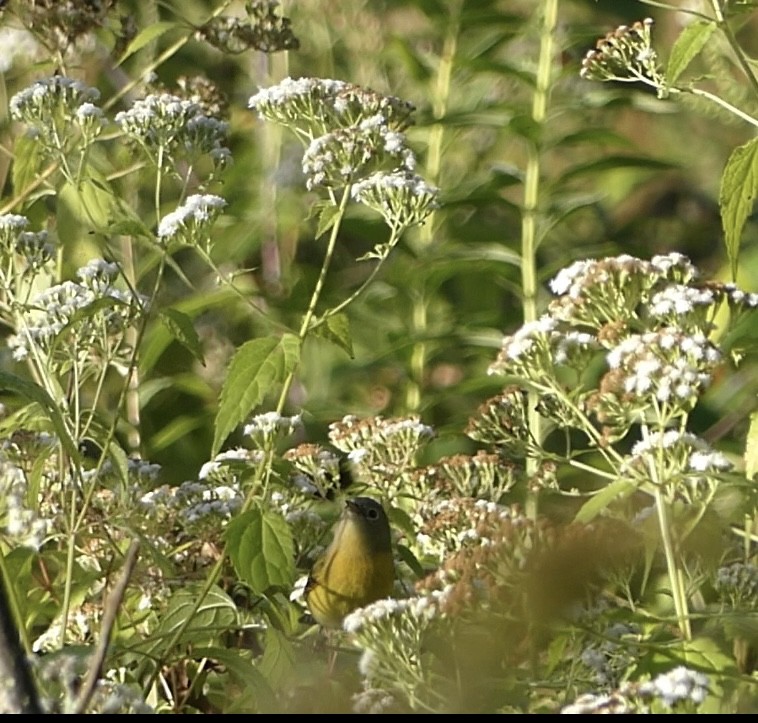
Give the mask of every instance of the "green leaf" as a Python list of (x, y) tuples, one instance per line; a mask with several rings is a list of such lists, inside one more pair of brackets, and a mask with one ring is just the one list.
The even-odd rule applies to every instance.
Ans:
[(704, 20), (698, 20), (686, 26), (686, 27), (676, 40), (671, 51), (665, 75), (668, 82), (673, 85), (692, 60), (698, 55), (716, 28), (716, 22)]
[(254, 509), (234, 518), (227, 527), (226, 533), (227, 551), (237, 573), (242, 581), (246, 582), (256, 594), (262, 594), (274, 586), (291, 586), (294, 579), (294, 543), (289, 525), (279, 514)]
[(18, 138), (14, 145), (14, 158), (12, 170), (12, 180), (14, 192), (18, 195), (30, 186), (36, 179), (41, 169), (43, 157), (43, 145), (36, 139), (25, 135)]
[(758, 138), (755, 138), (745, 144), (736, 148), (729, 157), (722, 175), (719, 198), (727, 255), (730, 261), (732, 274), (736, 275), (740, 238), (745, 223), (752, 210), (758, 188)]
[(635, 484), (625, 479), (617, 479), (610, 483), (601, 491), (594, 495), (580, 508), (575, 517), (575, 521), (584, 524), (589, 523), (619, 497), (627, 496), (636, 490)]
[(162, 644), (166, 644), (176, 631), (186, 624), (177, 642), (178, 646), (188, 642), (194, 645), (210, 645), (222, 638), (224, 633), (237, 624), (237, 609), (230, 597), (218, 587), (212, 586), (196, 611), (195, 607), (202, 590), (202, 584), (185, 583), (183, 587), (175, 591), (171, 597), (166, 611), (160, 620), (153, 637)]
[(270, 685), (275, 689), (281, 689), (287, 682), (291, 678), (296, 662), (292, 644), (282, 632), (272, 627), (268, 627), (266, 631), (264, 650), (263, 654), (258, 664), (258, 668)]
[(318, 212), (318, 220), (317, 229), (315, 234), (315, 238), (318, 239), (332, 227), (336, 221), (339, 213), (339, 208), (330, 203), (321, 206)]
[(117, 66), (122, 63), (129, 57), (140, 50), (148, 44), (170, 30), (182, 27), (176, 22), (161, 21), (149, 25), (138, 33), (128, 46), (121, 57), (118, 61)]
[(322, 338), (327, 339), (346, 352), (351, 359), (355, 358), (350, 331), (349, 319), (347, 315), (342, 313), (337, 313), (329, 316), (318, 326), (314, 328), (314, 334)]
[(0, 389), (14, 392), (39, 405), (46, 414), (52, 425), (63, 447), (73, 460), (80, 460), (80, 454), (67, 428), (62, 414), (56, 403), (44, 389), (33, 382), (17, 377), (9, 373), (0, 371)]
[[(226, 696), (217, 702), (225, 713), (250, 713), (252, 707), (256, 712), (273, 711), (276, 705), (276, 695), (264, 676), (252, 662), (248, 659), (250, 651), (211, 646), (193, 649), (192, 653), (195, 660), (207, 658), (223, 666), (233, 680), (242, 688), (241, 696)], [(209, 691), (208, 696), (213, 695), (213, 691)]]
[(639, 156), (609, 155), (589, 162), (577, 164), (567, 169), (553, 185), (558, 188), (563, 184), (571, 180), (584, 176), (597, 174), (602, 172), (618, 170), (624, 168), (633, 168), (647, 170), (669, 170), (677, 167), (676, 165), (665, 161)]
[(202, 348), (199, 337), (189, 316), (174, 308), (167, 308), (159, 311), (159, 318), (163, 324), (176, 341), (186, 348), (194, 357), (202, 363), (204, 362)]
[(754, 479), (755, 474), (758, 469), (758, 412), (753, 412), (750, 417), (750, 424), (747, 436), (745, 455), (745, 473), (748, 479)]
[(240, 347), (235, 354), (229, 366), (228, 372), (221, 391), (219, 407), (216, 418), (212, 457), (217, 454), (222, 444), (229, 435), (275, 386), (281, 384), (290, 372), (294, 370), (299, 360), (300, 342), (296, 335), (286, 334), (279, 338), (270, 337), (251, 340)]

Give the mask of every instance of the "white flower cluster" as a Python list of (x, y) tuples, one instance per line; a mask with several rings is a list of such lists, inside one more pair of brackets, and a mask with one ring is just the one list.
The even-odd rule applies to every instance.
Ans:
[(229, 159), (229, 151), (222, 145), (228, 130), (228, 124), (205, 114), (200, 104), (165, 93), (150, 95), (135, 102), (129, 110), (120, 112), (115, 117), (116, 122), (127, 136), (137, 142), (155, 162), (166, 161), (181, 150), (191, 156), (209, 154), (215, 162), (224, 162)]
[(341, 421), (330, 424), (329, 431), (329, 439), (336, 448), (345, 453), (353, 464), (391, 497), (397, 490), (399, 483), (398, 475), (406, 470), (412, 465), (421, 446), (434, 436), (434, 430), (429, 426), (422, 423), (416, 415), (386, 419), (380, 416), (363, 419), (347, 414)]
[(239, 510), (244, 501), (238, 485), (217, 485), (196, 481), (187, 481), (174, 488), (163, 486), (142, 495), (139, 501), (149, 514), (153, 510), (159, 511), (176, 510), (181, 520), (190, 525), (212, 519), (227, 521)]
[(267, 412), (253, 417), (243, 428), (243, 434), (248, 437), (261, 448), (272, 440), (287, 437), (302, 427), (302, 415), (284, 416), (277, 412)]
[(661, 484), (690, 501), (694, 501), (714, 488), (721, 474), (729, 471), (733, 465), (722, 453), (714, 450), (703, 440), (695, 435), (675, 429), (663, 431), (651, 432), (632, 447), (631, 454), (626, 460), (622, 473), (637, 472), (649, 479), (650, 469), (656, 469), (656, 483)]
[[(52, 261), (54, 254), (54, 246), (49, 241), (47, 231), (43, 230), (36, 232), (26, 230), (29, 222), (25, 216), (14, 214), (1, 214), (0, 219), (0, 282), (8, 294), (15, 288), (20, 277), (33, 275), (42, 269)], [(19, 258), (23, 261), (21, 265), (16, 262)]]
[(653, 20), (646, 17), (643, 21), (637, 21), (631, 26), (623, 25), (610, 32), (603, 38), (597, 41), (596, 48), (588, 52), (583, 60), (580, 75), (585, 79), (599, 81), (636, 82), (640, 81), (656, 87), (662, 96), (665, 92), (665, 79), (660, 70), (657, 53), (652, 46), (651, 31)]
[(662, 701), (666, 707), (671, 708), (682, 702), (690, 701), (697, 705), (704, 701), (708, 692), (708, 677), (704, 674), (679, 665), (670, 671), (660, 674), (653, 680), (639, 685), (638, 689), (640, 696), (656, 698)]
[(561, 322), (547, 314), (536, 320), (524, 324), (515, 333), (503, 339), (502, 347), (497, 359), (488, 369), (488, 374), (514, 375), (537, 381), (543, 379), (546, 372), (558, 365), (580, 367), (584, 365), (589, 354), (600, 348), (596, 338), (590, 333), (565, 328)]
[(454, 588), (450, 585), (441, 590), (434, 590), (425, 595), (402, 599), (388, 598), (376, 601), (365, 607), (353, 611), (343, 621), (343, 628), (346, 632), (355, 634), (361, 632), (368, 627), (376, 627), (396, 619), (409, 619), (416, 622), (430, 621), (443, 615), (442, 607)]
[(406, 171), (396, 171), (389, 173), (381, 171), (373, 174), (353, 185), (351, 192), (353, 199), (375, 210), (383, 216), (388, 226), (394, 230), (420, 224), (439, 206), (438, 199), (439, 189), (428, 184), (422, 177)]
[(334, 129), (355, 126), (368, 118), (380, 116), (384, 125), (394, 130), (402, 130), (410, 124), (411, 115), (414, 109), (412, 105), (393, 96), (386, 96), (358, 86), (337, 80), (304, 77), (296, 79), (286, 78), (277, 85), (261, 89), (249, 99), (249, 107), (257, 111), (261, 118), (302, 130), (309, 140)]
[[(410, 124), (413, 106), (399, 99), (336, 80), (305, 78), (295, 79), (287, 78), (276, 86), (261, 90), (250, 98), (249, 107), (256, 110), (262, 118), (291, 127), (306, 145), (302, 163), (308, 189), (317, 187), (342, 188), (352, 186), (351, 193), (354, 199), (365, 204), (379, 212), (393, 231), (393, 241), (407, 227), (421, 223), (437, 206), (438, 191), (413, 173), (416, 165), (415, 155), (407, 145), (403, 130)], [(391, 249), (392, 245), (381, 245), (366, 257), (384, 259)]]
[(721, 353), (706, 337), (702, 332), (687, 333), (675, 327), (669, 327), (641, 334), (634, 334), (624, 339), (607, 354), (607, 362), (611, 370), (621, 370), (623, 374), (623, 393), (664, 403), (694, 402), (702, 390), (710, 383), (712, 370), (722, 359)]
[(164, 241), (177, 241), (187, 244), (196, 243), (212, 224), (227, 204), (225, 200), (217, 195), (207, 194), (196, 194), (188, 197), (185, 202), (174, 211), (163, 217), (158, 225), (157, 236)]
[(59, 334), (66, 330), (76, 339), (75, 347), (56, 346), (57, 353), (66, 358), (73, 354), (87, 355), (95, 351), (109, 350), (109, 355), (118, 348), (126, 329), (137, 316), (146, 311), (147, 301), (140, 295), (121, 290), (111, 284), (118, 271), (118, 266), (101, 260), (93, 260), (76, 272), (81, 282), (67, 281), (44, 290), (31, 299), (30, 308), (25, 314), (17, 334), (8, 339), (14, 358), (21, 361), (32, 353), (32, 347), (37, 347), (47, 354), (51, 351)]
[(340, 128), (317, 137), (313, 139), (304, 152), (302, 162), (303, 173), (306, 177), (306, 187), (310, 190), (318, 186), (331, 188), (347, 186), (361, 177), (369, 164), (380, 164), (386, 159), (392, 159), (402, 168), (402, 172), (411, 172), (416, 166), (415, 156), (405, 144), (405, 136), (384, 126), (378, 126), (364, 123), (354, 128)]
[(30, 86), (15, 94), (11, 99), (9, 105), (12, 117), (36, 128), (49, 126), (56, 113), (61, 112), (71, 119), (81, 105), (99, 100), (100, 95), (99, 91), (77, 80), (58, 75), (50, 78), (37, 80)]

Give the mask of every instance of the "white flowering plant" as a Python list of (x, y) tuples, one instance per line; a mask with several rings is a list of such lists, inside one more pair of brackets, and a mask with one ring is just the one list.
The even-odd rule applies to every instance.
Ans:
[[(652, 19), (618, 27), (575, 63), (588, 26), (605, 32), (604, 15), (554, 0), (468, 3), (231, 0), (186, 5), (126, 0), (10, 0), (0, 4), (0, 84), (7, 108), (0, 153), (0, 613), (2, 620), (0, 711), (29, 713), (474, 712), (741, 712), (756, 707), (756, 471), (755, 345), (758, 293), (750, 275), (756, 139), (730, 152), (717, 206), (727, 244), (725, 269), (706, 216), (707, 249), (696, 246), (687, 203), (660, 222), (669, 198), (633, 215), (651, 223), (630, 242), (622, 219), (629, 181), (604, 173), (672, 171), (672, 144), (661, 141), (655, 156), (609, 154), (630, 130), (612, 112), (652, 109), (662, 118), (694, 98), (754, 128), (748, 95), (758, 91), (744, 30), (753, 19), (749, 4), (713, 0), (692, 12), (665, 65)], [(308, 572), (325, 549), (345, 498), (357, 495), (380, 500), (390, 522), (396, 578), (392, 595), (350, 612), (337, 630), (320, 630), (303, 599)], [(714, 135), (708, 153), (725, 153), (733, 135)], [(648, 91), (626, 103), (628, 88)]]

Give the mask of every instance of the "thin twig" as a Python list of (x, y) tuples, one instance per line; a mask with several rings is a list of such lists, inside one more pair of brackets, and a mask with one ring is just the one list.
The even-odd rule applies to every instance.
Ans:
[(92, 657), (80, 695), (73, 712), (81, 715), (90, 701), (94, 692), (98, 681), (102, 675), (102, 670), (109, 644), (111, 633), (129, 580), (137, 560), (137, 554), (141, 543), (136, 538), (131, 544), (126, 554), (125, 560), (121, 575), (105, 602), (100, 634), (98, 645)]

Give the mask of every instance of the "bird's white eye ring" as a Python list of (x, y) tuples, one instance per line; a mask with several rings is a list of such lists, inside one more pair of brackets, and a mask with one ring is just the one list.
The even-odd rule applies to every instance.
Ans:
[(371, 508), (367, 510), (366, 515), (367, 518), (373, 520), (377, 519), (379, 515), (378, 516), (378, 511), (375, 509)]

